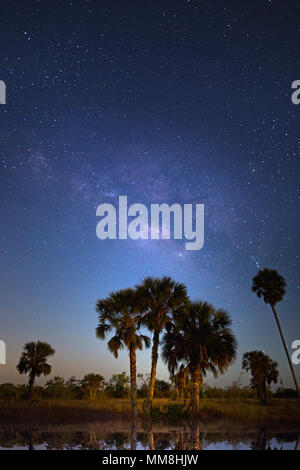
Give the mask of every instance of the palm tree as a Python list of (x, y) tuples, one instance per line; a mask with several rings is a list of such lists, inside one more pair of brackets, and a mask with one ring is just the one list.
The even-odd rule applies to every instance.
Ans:
[(18, 370), (20, 374), (29, 373), (28, 392), (29, 399), (33, 397), (33, 389), (35, 378), (43, 374), (45, 376), (50, 374), (52, 368), (47, 362), (47, 358), (55, 354), (55, 350), (47, 343), (39, 341), (35, 342), (30, 342), (25, 344), (23, 350), (21, 357), (17, 366), (17, 370)]
[(259, 270), (258, 274), (253, 278), (252, 291), (256, 293), (259, 298), (263, 297), (264, 301), (270, 305), (272, 309), (279, 331), (284, 348), (288, 361), (296, 388), (297, 394), (300, 399), (300, 392), (299, 387), (293, 367), (287, 348), (286, 344), (279, 320), (275, 307), (278, 302), (282, 301), (285, 294), (285, 290), (286, 284), (285, 279), (275, 270), (264, 268), (263, 270)]
[(104, 377), (99, 374), (90, 373), (85, 375), (81, 382), (81, 386), (89, 392), (89, 399), (91, 400), (95, 400), (96, 396), (98, 390), (103, 391), (103, 390), (105, 386), (105, 382)]
[(182, 400), (184, 395), (184, 391), (186, 390), (189, 379), (188, 376), (188, 372), (187, 368), (183, 363), (179, 368), (177, 373), (171, 376), (171, 380), (174, 384), (176, 392), (177, 398), (181, 399)]
[(126, 347), (129, 353), (130, 363), (131, 397), (132, 413), (135, 418), (137, 415), (137, 396), (136, 373), (136, 349), (142, 350), (144, 342), (146, 347), (150, 347), (150, 339), (146, 336), (140, 333), (137, 328), (137, 317), (138, 311), (136, 293), (133, 289), (123, 289), (116, 292), (112, 292), (108, 298), (98, 300), (96, 304), (96, 310), (99, 314), (99, 323), (96, 329), (96, 336), (102, 340), (106, 338), (108, 333), (114, 330), (114, 334), (107, 343), (109, 351), (117, 358), (120, 350)]
[(272, 382), (277, 383), (279, 375), (278, 368), (278, 364), (262, 351), (251, 351), (244, 353), (242, 363), (242, 368), (247, 371), (251, 371), (252, 376), (251, 383), (252, 387), (256, 389), (258, 397), (262, 403), (267, 403), (267, 390), (266, 385), (270, 385)]
[(237, 344), (234, 336), (230, 328), (231, 322), (228, 314), (223, 310), (217, 310), (209, 303), (200, 301), (191, 303), (185, 308), (174, 316), (174, 321), (168, 327), (163, 339), (163, 357), (172, 375), (178, 368), (182, 360), (188, 368), (191, 378), (191, 404), (194, 415), (198, 413), (199, 409), (199, 402), (200, 388), (207, 371), (211, 371), (216, 377), (220, 371), (222, 374), (233, 361), (235, 357)]
[(136, 286), (136, 289), (140, 304), (142, 314), (140, 323), (146, 326), (153, 334), (152, 355), (151, 370), (147, 403), (147, 413), (150, 414), (154, 392), (157, 367), (158, 357), (158, 352), (160, 335), (168, 322), (170, 322), (174, 313), (183, 307), (188, 300), (187, 291), (185, 285), (174, 281), (169, 277), (158, 278), (146, 277), (141, 285)]

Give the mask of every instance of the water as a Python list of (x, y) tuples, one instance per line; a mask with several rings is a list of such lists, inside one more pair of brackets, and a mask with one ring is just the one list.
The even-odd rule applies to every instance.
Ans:
[[(147, 450), (151, 449), (162, 450), (184, 450), (193, 449), (216, 450), (246, 450), (250, 449), (257, 450), (291, 450), (300, 449), (300, 432), (270, 432), (265, 429), (248, 432), (216, 431), (206, 432), (198, 425), (193, 427), (162, 429), (146, 431), (142, 429), (121, 429), (115, 432), (99, 425), (78, 427), (70, 426), (66, 428), (61, 428), (42, 430), (0, 431), (0, 449), (37, 450), (87, 450), (105, 450), (128, 449)], [(111, 425), (110, 429), (117, 429)]]

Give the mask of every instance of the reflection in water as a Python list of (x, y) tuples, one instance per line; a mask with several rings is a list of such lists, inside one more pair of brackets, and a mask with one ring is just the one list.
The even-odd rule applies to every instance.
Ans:
[(149, 446), (147, 447), (151, 450), (155, 450), (154, 434), (153, 431), (152, 423), (151, 419), (147, 419), (146, 423), (145, 424), (145, 430), (147, 431), (148, 437)]
[(260, 430), (257, 435), (257, 437), (255, 441), (251, 444), (251, 449), (256, 450), (266, 450), (267, 448), (267, 434), (265, 430)]
[(298, 448), (300, 440), (300, 433), (298, 433), (296, 441), (295, 448), (294, 450), (298, 450)]
[(131, 426), (131, 450), (136, 450), (137, 446), (137, 417), (133, 415), (132, 417)]
[(190, 447), (191, 449), (196, 450), (201, 450), (202, 446), (202, 440), (200, 431), (200, 427), (199, 422), (195, 421), (191, 423), (191, 435), (192, 443)]
[(158, 431), (154, 430), (151, 423), (146, 423), (144, 429), (138, 430), (137, 422), (133, 420), (130, 429), (119, 432), (110, 432), (97, 428), (90, 430), (76, 430), (75, 426), (67, 430), (43, 431), (38, 430), (7, 432), (0, 431), (0, 449), (26, 449), (30, 450), (39, 449), (51, 450), (56, 449), (79, 449), (95, 450), (138, 449), (163, 450), (167, 449), (176, 450), (226, 449), (283, 450), (294, 450), (299, 449), (300, 433), (270, 433), (264, 428), (255, 433), (211, 432), (205, 432), (201, 423), (195, 421), (185, 428), (176, 428)]

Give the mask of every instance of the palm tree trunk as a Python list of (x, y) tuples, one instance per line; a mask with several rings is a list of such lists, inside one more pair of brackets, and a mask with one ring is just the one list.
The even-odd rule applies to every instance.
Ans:
[(33, 388), (35, 379), (35, 375), (34, 374), (30, 374), (29, 378), (28, 389), (28, 396), (31, 400), (33, 397)]
[(259, 383), (257, 386), (257, 394), (258, 398), (261, 403), (263, 402), (261, 389), (261, 385)]
[(265, 380), (262, 384), (262, 391), (263, 401), (265, 405), (267, 402), (267, 394), (266, 383)]
[(193, 415), (195, 415), (199, 413), (199, 405), (200, 385), (200, 378), (201, 380), (200, 373), (200, 369), (198, 365), (197, 365), (193, 367), (192, 374), (192, 386), (191, 397), (192, 411)]
[(285, 351), (289, 364), (297, 392), (298, 398), (300, 398), (300, 392), (299, 387), (294, 370), (289, 354), (287, 348), (283, 334), (277, 313), (274, 306), (271, 304), (270, 304), (276, 321), (279, 331), (281, 338)]
[(159, 337), (159, 333), (155, 332), (153, 336), (152, 357), (151, 372), (150, 379), (148, 397), (146, 411), (147, 409), (147, 414), (150, 415), (152, 406), (152, 399), (153, 399), (155, 383), (157, 366), (158, 356)]
[(137, 416), (137, 393), (136, 372), (136, 351), (134, 347), (130, 347), (130, 371), (131, 391), (131, 398), (132, 416), (133, 420), (135, 420)]
[(183, 399), (184, 387), (184, 378), (183, 374), (180, 375), (179, 380), (179, 398), (182, 399)]
[(258, 397), (261, 403), (264, 404), (265, 404), (265, 400), (263, 384), (261, 381), (258, 385)]

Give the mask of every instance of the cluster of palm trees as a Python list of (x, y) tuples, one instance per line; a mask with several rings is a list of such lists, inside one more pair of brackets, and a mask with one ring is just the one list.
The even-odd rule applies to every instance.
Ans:
[(247, 371), (251, 371), (252, 377), (250, 382), (252, 387), (256, 390), (258, 398), (264, 405), (267, 401), (267, 385), (270, 385), (272, 383), (277, 383), (278, 378), (279, 374), (278, 369), (278, 364), (262, 351), (250, 351), (243, 354), (242, 368)]
[[(95, 306), (100, 318), (95, 332), (99, 339), (103, 340), (110, 336), (107, 346), (117, 359), (120, 349), (127, 348), (130, 362), (131, 401), (133, 418), (137, 417), (137, 385), (136, 356), (137, 350), (150, 347), (151, 340), (144, 332), (145, 327), (152, 334), (152, 358), (146, 410), (150, 417), (154, 392), (160, 344), (162, 348), (162, 357), (178, 386), (181, 397), (188, 377), (191, 383), (191, 408), (194, 414), (198, 414), (200, 391), (204, 377), (209, 370), (216, 376), (225, 371), (235, 358), (237, 345), (235, 337), (231, 329), (231, 320), (227, 312), (203, 301), (193, 302), (189, 299), (185, 285), (174, 281), (170, 277), (156, 278), (148, 277), (132, 289), (123, 289), (111, 293), (107, 298), (98, 300)], [(299, 398), (300, 396), (298, 384), (289, 355), (275, 307), (278, 302), (282, 300), (285, 294), (285, 279), (274, 270), (264, 268), (253, 279), (252, 290), (272, 308), (291, 370)], [(56, 352), (48, 343), (38, 341), (25, 344), (17, 369), (21, 373), (29, 373), (28, 394), (32, 397), (35, 379), (41, 375), (48, 375), (51, 371), (51, 366), (46, 360)], [(245, 370), (252, 370), (252, 385), (257, 388), (258, 395), (262, 401), (266, 401), (266, 385), (278, 380), (277, 364), (261, 351), (251, 351), (244, 354), (242, 366)], [(91, 399), (95, 396), (99, 377), (88, 377), (86, 383)]]
[(113, 292), (107, 298), (98, 300), (95, 308), (99, 314), (99, 323), (96, 330), (97, 338), (104, 340), (110, 333), (114, 332), (107, 344), (109, 349), (117, 359), (119, 350), (126, 347), (129, 353), (130, 365), (131, 399), (133, 416), (137, 416), (136, 369), (136, 351), (150, 346), (150, 338), (141, 332), (141, 328), (146, 327), (152, 334), (152, 359), (146, 411), (149, 415), (151, 411), (156, 375), (159, 345), (162, 344), (162, 356), (172, 374), (183, 367), (188, 369), (192, 380), (191, 403), (193, 412), (197, 413), (199, 409), (199, 401), (200, 389), (204, 376), (209, 370), (215, 374), (223, 373), (234, 360), (236, 351), (236, 340), (230, 328), (231, 322), (228, 314), (223, 310), (218, 310), (207, 302), (191, 302), (188, 297), (186, 287), (182, 284), (176, 282), (169, 277), (157, 278), (148, 277), (133, 289), (125, 289)]
[(96, 310), (99, 314), (99, 322), (95, 332), (99, 339), (105, 339), (110, 332), (114, 333), (108, 342), (108, 348), (117, 359), (119, 350), (126, 347), (129, 353), (130, 367), (131, 400), (133, 417), (137, 416), (136, 351), (142, 349), (144, 344), (147, 349), (151, 343), (150, 338), (141, 332), (141, 327), (146, 327), (153, 334), (151, 370), (147, 406), (148, 414), (151, 409), (155, 383), (160, 335), (164, 329), (171, 321), (176, 312), (182, 311), (188, 305), (188, 298), (186, 288), (183, 284), (178, 283), (167, 277), (156, 279), (148, 277), (133, 289), (124, 289), (111, 293), (107, 298), (98, 300), (96, 304)]
[(206, 302), (194, 302), (181, 312), (176, 313), (172, 322), (167, 325), (167, 330), (164, 336), (162, 348), (163, 350), (163, 359), (167, 364), (170, 372), (173, 373), (184, 365), (189, 372), (191, 379), (191, 407), (194, 414), (198, 414), (199, 408), (200, 389), (203, 383), (203, 378), (209, 370), (216, 376), (220, 373), (224, 373), (227, 368), (235, 359), (237, 345), (235, 337), (230, 327), (231, 323), (229, 315), (222, 309), (217, 310), (210, 304)]
[(88, 394), (90, 400), (95, 400), (97, 392), (99, 391), (103, 391), (104, 388), (106, 384), (104, 378), (104, 377), (99, 374), (90, 373), (85, 375), (83, 379), (81, 380), (80, 384), (83, 389), (87, 390)]

